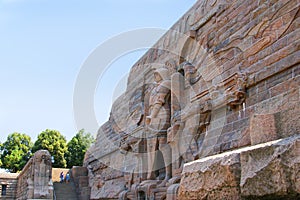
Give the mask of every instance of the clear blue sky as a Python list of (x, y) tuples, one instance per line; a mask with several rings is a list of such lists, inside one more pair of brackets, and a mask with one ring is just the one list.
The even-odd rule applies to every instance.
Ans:
[[(73, 114), (73, 97), (74, 85), (82, 64), (91, 52), (100, 44), (117, 34), (134, 29), (148, 27), (169, 28), (194, 4), (195, 0), (100, 0), (87, 1), (69, 0), (0, 0), (0, 123), (0, 141), (4, 143), (9, 133), (18, 132), (29, 134), (34, 142), (38, 134), (46, 128), (59, 130), (69, 141), (77, 132)], [(112, 98), (113, 89), (108, 86), (115, 87), (121, 78), (125, 76), (129, 69), (144, 52), (140, 51), (123, 56), (113, 63), (112, 71), (106, 74), (101, 80), (102, 84), (108, 87), (98, 87), (95, 97), (95, 110), (98, 122), (102, 124), (108, 119)]]

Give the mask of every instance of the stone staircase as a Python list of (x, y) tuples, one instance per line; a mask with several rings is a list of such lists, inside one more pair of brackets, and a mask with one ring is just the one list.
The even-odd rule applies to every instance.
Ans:
[(73, 181), (71, 178), (71, 182), (67, 183), (63, 182), (65, 183), (55, 182), (53, 183), (54, 187), (55, 194), (56, 198), (56, 200), (78, 200), (76, 193), (75, 186)]
[[(64, 176), (67, 172), (70, 172), (70, 169), (62, 168), (52, 168), (52, 178), (54, 189), (55, 197), (54, 195), (54, 200), (74, 200), (78, 200), (76, 192), (76, 190), (73, 178), (71, 175), (71, 179), (69, 183), (63, 182), (64, 183), (60, 183), (60, 179), (59, 177), (61, 172), (64, 172)], [(55, 198), (56, 196), (56, 199)]]

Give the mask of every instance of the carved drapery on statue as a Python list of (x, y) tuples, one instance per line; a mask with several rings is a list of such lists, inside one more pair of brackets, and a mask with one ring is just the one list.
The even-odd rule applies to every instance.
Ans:
[[(167, 130), (170, 126), (171, 111), (170, 102), (171, 86), (170, 75), (168, 69), (164, 68), (155, 69), (154, 76), (155, 81), (154, 86), (150, 94), (149, 103), (149, 114), (146, 118), (147, 130), (147, 141), (148, 163), (148, 174), (147, 179), (152, 180), (157, 178), (155, 171), (159, 171), (159, 168), (155, 167), (155, 163), (158, 159), (158, 151), (160, 151), (162, 155), (165, 168), (165, 181), (171, 178), (171, 150), (167, 142)], [(161, 178), (160, 174), (157, 176)]]

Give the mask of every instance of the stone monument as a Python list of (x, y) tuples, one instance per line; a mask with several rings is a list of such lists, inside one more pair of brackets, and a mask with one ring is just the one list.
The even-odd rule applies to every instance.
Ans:
[(280, 198), (293, 199), (300, 198), (300, 180), (299, 176), (300, 156), (300, 50), (300, 1), (278, 0), (259, 1), (255, 0), (244, 1), (240, 0), (231, 1), (225, 0), (199, 0), (195, 4), (131, 69), (126, 90), (113, 104), (109, 121), (100, 127), (95, 144), (89, 149), (85, 157), (84, 165), (88, 170), (91, 199), (253, 199)]

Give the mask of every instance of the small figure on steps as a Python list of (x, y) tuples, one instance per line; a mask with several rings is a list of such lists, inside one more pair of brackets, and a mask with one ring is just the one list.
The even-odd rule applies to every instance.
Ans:
[(60, 183), (63, 183), (64, 179), (64, 173), (62, 171), (60, 174)]
[(67, 184), (68, 183), (70, 182), (70, 175), (68, 171), (65, 178)]

